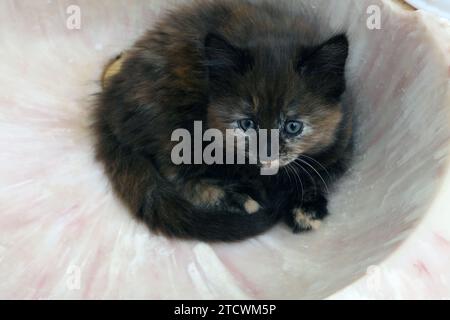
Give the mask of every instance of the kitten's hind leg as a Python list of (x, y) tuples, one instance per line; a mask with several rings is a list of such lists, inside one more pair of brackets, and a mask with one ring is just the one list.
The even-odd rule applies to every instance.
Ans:
[(227, 211), (251, 214), (257, 213), (262, 207), (262, 205), (238, 187), (232, 184), (224, 184), (217, 181), (207, 180), (192, 180), (183, 185), (183, 193), (186, 199), (194, 205), (196, 206), (210, 208), (221, 208)]
[(230, 210), (239, 211), (243, 211), (248, 214), (254, 214), (260, 211), (263, 207), (259, 202), (255, 200), (250, 196), (244, 193), (240, 193), (235, 191), (228, 191), (227, 195), (227, 199), (225, 205)]
[(192, 180), (183, 185), (183, 192), (186, 199), (196, 206), (207, 207), (215, 206), (221, 203), (221, 202), (225, 197), (225, 190), (219, 186), (209, 182), (202, 180)]
[(327, 207), (328, 203), (327, 199), (323, 194), (319, 194), (313, 197), (308, 197), (299, 203), (295, 203), (291, 208), (292, 208), (285, 217), (285, 221), (292, 229), (294, 233), (298, 233), (304, 231), (315, 230), (319, 229), (321, 225), (321, 221), (328, 215), (328, 211)]

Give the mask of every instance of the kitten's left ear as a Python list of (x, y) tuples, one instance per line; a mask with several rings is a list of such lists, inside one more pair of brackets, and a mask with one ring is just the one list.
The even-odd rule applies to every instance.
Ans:
[(307, 83), (320, 93), (331, 98), (339, 98), (345, 90), (345, 67), (349, 51), (349, 43), (345, 33), (332, 38), (321, 45), (303, 50), (298, 61), (297, 69), (301, 75), (305, 77)]
[(238, 75), (246, 73), (252, 66), (253, 62), (251, 55), (247, 50), (239, 48), (233, 45), (220, 35), (211, 33), (205, 37), (205, 48), (206, 64), (208, 68), (210, 80), (226, 81), (231, 79), (233, 75)]

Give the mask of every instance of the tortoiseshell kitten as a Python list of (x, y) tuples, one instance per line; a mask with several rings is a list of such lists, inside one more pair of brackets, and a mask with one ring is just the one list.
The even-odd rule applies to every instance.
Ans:
[[(348, 52), (348, 42), (345, 35), (338, 35), (323, 43), (314, 43), (307, 25), (299, 18), (274, 5), (222, 0), (218, 1), (203, 1), (181, 7), (166, 16), (127, 53), (120, 71), (110, 79), (100, 96), (95, 113), (95, 127), (98, 159), (103, 163), (116, 192), (132, 210), (154, 230), (169, 236), (215, 241), (237, 241), (262, 233), (283, 219), (295, 232), (316, 228), (327, 212), (327, 187), (344, 172), (351, 153), (351, 112), (341, 104), (340, 98), (345, 89), (344, 71)], [(193, 132), (194, 121), (203, 121), (203, 130), (214, 128), (221, 130), (234, 129), (244, 135), (250, 129), (280, 129), (280, 170), (275, 176), (261, 176), (260, 165), (174, 165), (171, 159), (172, 148), (178, 143), (170, 140), (175, 129), (183, 128)]]

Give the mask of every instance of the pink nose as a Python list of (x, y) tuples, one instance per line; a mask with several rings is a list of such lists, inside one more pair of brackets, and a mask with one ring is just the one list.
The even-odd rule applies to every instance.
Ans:
[(261, 161), (261, 165), (262, 164), (265, 166), (271, 167), (274, 166), (278, 166), (280, 165), (280, 161), (278, 160), (273, 160), (271, 161)]

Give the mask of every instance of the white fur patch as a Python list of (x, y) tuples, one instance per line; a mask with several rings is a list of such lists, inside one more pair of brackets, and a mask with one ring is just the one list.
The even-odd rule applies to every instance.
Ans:
[(247, 212), (247, 213), (252, 214), (256, 213), (260, 208), (260, 207), (259, 203), (254, 200), (250, 198), (244, 203), (244, 207)]
[(315, 230), (319, 229), (321, 225), (321, 221), (313, 218), (307, 214), (301, 209), (294, 209), (294, 217), (295, 221), (298, 225), (304, 229), (310, 229)]

